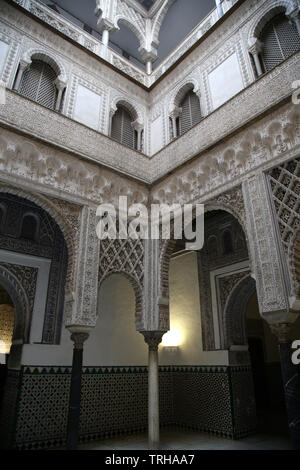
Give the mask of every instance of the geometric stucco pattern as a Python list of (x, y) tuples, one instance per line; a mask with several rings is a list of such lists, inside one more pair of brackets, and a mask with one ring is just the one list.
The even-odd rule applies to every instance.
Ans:
[(293, 255), (294, 253), (294, 244), (300, 228), (300, 202), (299, 198), (300, 190), (300, 157), (291, 161), (286, 162), (270, 171), (268, 175), (271, 187), (279, 228), (281, 239), (285, 254), (288, 258), (293, 285), (292, 286), (292, 293), (296, 293), (299, 288), (299, 278), (297, 281), (295, 263)]
[(131, 283), (136, 295), (136, 305), (135, 310), (136, 328), (141, 330), (143, 315), (144, 275), (144, 259), (145, 255), (144, 240), (134, 240), (129, 238), (122, 240), (111, 240), (109, 239), (101, 240), (100, 247), (99, 270), (99, 287), (106, 278), (115, 273), (121, 273), (125, 275)]
[(266, 176), (261, 172), (248, 178), (243, 187), (247, 218), (248, 236), (250, 251), (250, 257), (253, 263), (252, 270), (255, 277), (259, 304), (261, 313), (267, 312), (280, 311), (284, 312), (288, 310), (288, 304), (286, 288), (283, 279), (281, 256), (277, 241), (275, 227), (274, 228), (272, 209), (269, 200), (269, 194), (267, 186)]

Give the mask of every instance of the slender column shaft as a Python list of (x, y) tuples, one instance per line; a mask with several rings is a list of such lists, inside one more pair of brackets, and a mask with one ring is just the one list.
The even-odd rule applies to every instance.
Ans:
[(159, 449), (160, 432), (159, 429), (159, 392), (158, 369), (158, 350), (152, 350), (149, 345), (149, 365), (148, 388), (148, 421), (149, 443), (149, 448), (154, 450)]
[(137, 150), (140, 151), (141, 151), (141, 132), (143, 131), (139, 130), (137, 132)]
[(21, 82), (25, 69), (25, 67), (23, 67), (20, 65), (15, 82), (14, 86), (14, 90), (19, 91)]
[(261, 76), (263, 72), (262, 69), (258, 53), (257, 52), (253, 54), (253, 57), (255, 64), (256, 69), (258, 76)]
[(104, 29), (102, 33), (102, 43), (106, 46), (108, 46), (109, 42), (109, 31), (108, 29)]
[(68, 420), (67, 427), (67, 450), (76, 450), (78, 446), (79, 434), (80, 411), (81, 391), (82, 364), (83, 356), (83, 343), (88, 337), (88, 333), (73, 333), (71, 336), (72, 341), (74, 341), (72, 368), (69, 402)]
[(176, 119), (175, 117), (172, 117), (173, 134), (173, 136), (174, 140), (177, 136), (177, 132)]
[(63, 89), (59, 89), (58, 92), (56, 103), (55, 110), (58, 111), (60, 110), (61, 103), (62, 97)]
[(154, 450), (159, 449), (159, 441), (160, 437), (159, 426), (159, 389), (158, 366), (158, 346), (162, 339), (164, 332), (158, 331), (148, 331), (143, 333), (144, 338), (149, 347), (148, 364), (148, 435), (149, 449)]
[(152, 62), (150, 61), (149, 60), (146, 64), (146, 73), (149, 75), (151, 75), (152, 71)]
[(293, 350), (291, 348), (291, 342), (279, 342), (281, 366), (285, 397), (289, 428), (292, 442), (294, 449), (300, 450), (300, 376), (294, 364), (292, 363), (291, 358)]
[(224, 15), (224, 12), (222, 4), (222, 0), (216, 0), (216, 5), (219, 19), (220, 18)]

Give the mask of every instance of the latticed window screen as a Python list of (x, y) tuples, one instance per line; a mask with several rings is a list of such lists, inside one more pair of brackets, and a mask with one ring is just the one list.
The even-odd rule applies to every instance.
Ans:
[(49, 108), (54, 109), (57, 95), (57, 90), (54, 82), (57, 76), (54, 70), (45, 62), (38, 60), (33, 60), (29, 69), (24, 72), (19, 90), (22, 95)]
[(285, 14), (279, 14), (272, 18), (272, 20), (267, 23), (262, 32), (260, 38), (263, 44), (262, 59), (263, 65), (266, 72), (272, 69), (294, 53), (300, 49), (300, 38), (296, 27), (293, 23), (289, 21)]
[(201, 118), (201, 111), (199, 99), (193, 91), (189, 91), (185, 96), (180, 105), (182, 111), (179, 122), (179, 133), (180, 135), (187, 131), (192, 127), (200, 122)]
[(132, 148), (136, 148), (137, 144), (137, 134), (132, 127), (133, 120), (129, 112), (123, 107), (119, 106), (112, 119), (111, 136), (112, 138), (125, 145)]

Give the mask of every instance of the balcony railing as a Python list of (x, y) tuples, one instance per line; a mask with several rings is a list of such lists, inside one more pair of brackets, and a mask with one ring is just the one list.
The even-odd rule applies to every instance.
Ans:
[[(216, 8), (196, 26), (193, 30), (150, 75), (147, 75), (144, 70), (135, 65), (113, 49), (104, 45), (101, 41), (79, 27), (63, 16), (56, 12), (37, 0), (11, 0), (13, 1), (47, 24), (59, 31), (71, 39), (111, 64), (123, 72), (143, 85), (149, 87), (161, 76), (185, 53), (212, 27), (216, 24), (219, 19), (217, 8)], [(227, 0), (223, 5), (224, 14), (239, 0)]]

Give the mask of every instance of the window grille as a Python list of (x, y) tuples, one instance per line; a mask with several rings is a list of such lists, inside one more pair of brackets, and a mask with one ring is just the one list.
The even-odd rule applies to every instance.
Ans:
[(117, 110), (112, 119), (111, 137), (121, 143), (129, 147), (133, 148), (137, 148), (137, 132), (132, 128), (132, 124), (133, 120), (129, 112), (123, 107), (119, 106)]
[(265, 26), (261, 34), (260, 39), (263, 44), (263, 50), (261, 56), (265, 73), (271, 70), (300, 49), (300, 38), (296, 27), (293, 22), (290, 22), (286, 16), (282, 13), (272, 18)]
[(180, 105), (182, 111), (179, 122), (179, 133), (180, 135), (187, 131), (192, 127), (200, 122), (201, 118), (201, 111), (199, 99), (193, 91), (189, 91), (185, 96)]
[(57, 90), (54, 82), (57, 76), (54, 70), (45, 62), (38, 60), (33, 60), (29, 69), (24, 72), (20, 87), (20, 93), (30, 99), (38, 103), (51, 109), (54, 109), (57, 95)]

